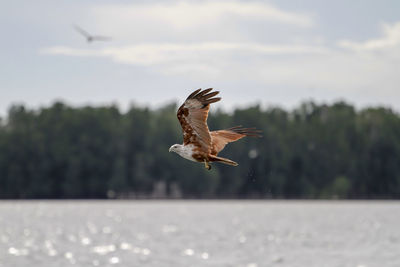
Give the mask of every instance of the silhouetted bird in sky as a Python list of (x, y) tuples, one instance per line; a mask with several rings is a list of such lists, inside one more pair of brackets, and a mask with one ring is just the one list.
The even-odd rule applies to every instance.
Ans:
[(87, 32), (81, 28), (75, 25), (74, 26), (75, 30), (85, 37), (88, 43), (90, 43), (94, 41), (108, 41), (112, 39), (109, 37), (104, 36), (92, 35)]

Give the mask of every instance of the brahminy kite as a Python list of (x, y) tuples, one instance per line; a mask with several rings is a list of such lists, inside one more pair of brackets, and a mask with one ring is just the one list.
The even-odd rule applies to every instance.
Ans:
[(184, 158), (192, 161), (204, 163), (206, 169), (211, 170), (210, 162), (219, 162), (234, 166), (239, 164), (229, 159), (217, 156), (220, 151), (224, 148), (226, 144), (236, 141), (246, 136), (256, 137), (260, 137), (260, 131), (255, 128), (244, 128), (238, 126), (227, 129), (210, 132), (207, 124), (207, 120), (210, 104), (220, 101), (221, 97), (215, 97), (220, 91), (211, 92), (212, 88), (203, 90), (198, 89), (189, 95), (188, 97), (178, 110), (177, 117), (181, 125), (183, 132), (183, 144), (175, 144), (170, 147), (169, 151), (175, 152)]

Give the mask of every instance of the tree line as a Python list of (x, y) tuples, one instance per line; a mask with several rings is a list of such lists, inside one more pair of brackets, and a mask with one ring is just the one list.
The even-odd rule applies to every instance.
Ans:
[(48, 108), (28, 109), (22, 105), (15, 105), (11, 107), (6, 117), (0, 120), (0, 199), (121, 198), (147, 198), (151, 197), (174, 198), (375, 198), (400, 198), (400, 115), (389, 108), (377, 107), (358, 110), (343, 101), (329, 105), (307, 102), (290, 111), (277, 107), (263, 108), (255, 106), (227, 112), (220, 110), (209, 114), (208, 123), (211, 130), (223, 129), (238, 125), (257, 128), (263, 131), (263, 138), (246, 138), (227, 146), (220, 154), (239, 163), (237, 167), (215, 164), (210, 172), (205, 170), (203, 165), (185, 160), (167, 150), (171, 145), (182, 142), (182, 132), (176, 116), (177, 104), (169, 104), (156, 110), (132, 105), (127, 112), (122, 112), (115, 106), (91, 107), (72, 107), (58, 101)]

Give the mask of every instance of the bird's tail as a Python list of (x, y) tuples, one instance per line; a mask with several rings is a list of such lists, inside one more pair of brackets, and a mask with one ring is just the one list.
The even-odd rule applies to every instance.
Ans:
[(231, 160), (226, 158), (220, 157), (209, 155), (209, 160), (212, 162), (219, 162), (229, 165), (236, 166), (239, 164)]

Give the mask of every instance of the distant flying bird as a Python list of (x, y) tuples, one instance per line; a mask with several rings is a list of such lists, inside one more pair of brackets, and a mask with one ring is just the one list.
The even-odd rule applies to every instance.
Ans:
[(191, 93), (179, 109), (178, 108), (177, 116), (183, 131), (183, 144), (175, 144), (170, 147), (169, 152), (174, 152), (186, 159), (197, 162), (201, 162), (205, 164), (205, 168), (211, 170), (210, 162), (219, 162), (234, 166), (239, 164), (229, 159), (216, 156), (228, 143), (236, 141), (246, 136), (257, 137), (261, 137), (260, 131), (255, 128), (244, 128), (238, 126), (227, 129), (210, 132), (207, 125), (207, 120), (210, 104), (222, 100), (218, 97), (212, 98), (220, 92), (217, 91), (211, 92), (212, 88), (203, 90), (199, 89)]
[(112, 39), (110, 37), (102, 36), (92, 35), (86, 32), (86, 31), (79, 27), (75, 25), (74, 24), (74, 29), (79, 33), (85, 37), (88, 43), (90, 43), (94, 41), (108, 41)]

